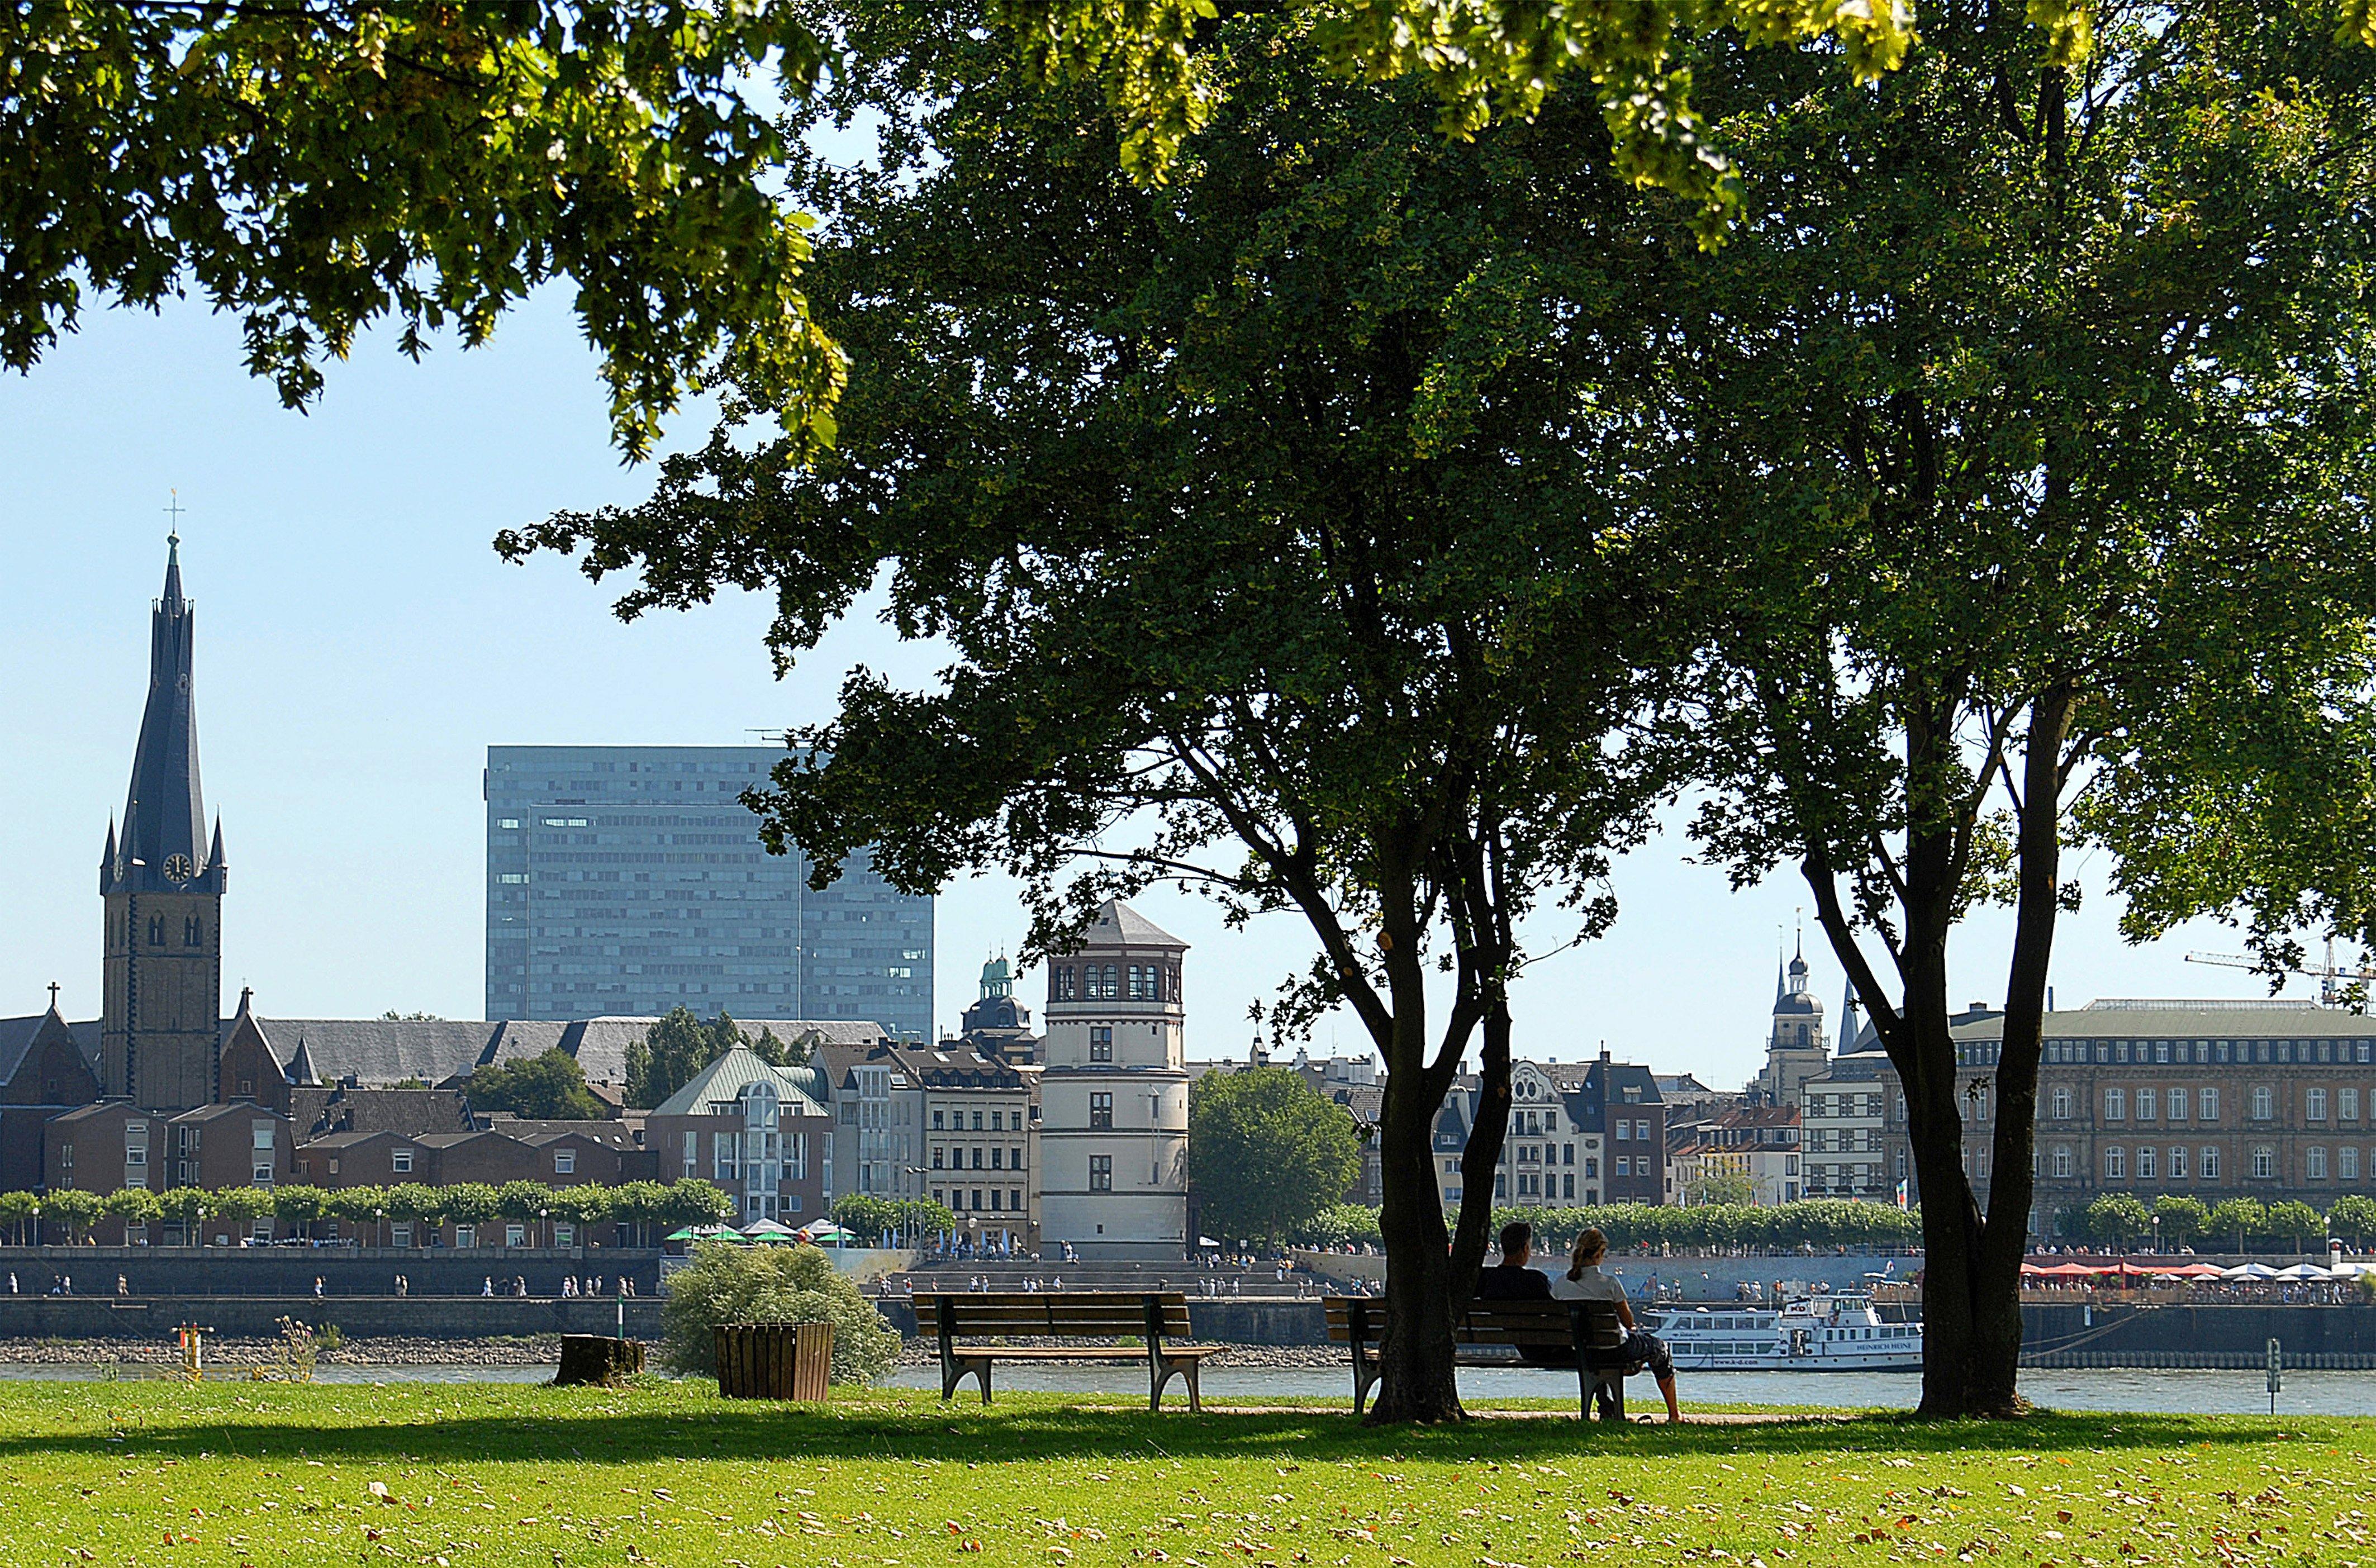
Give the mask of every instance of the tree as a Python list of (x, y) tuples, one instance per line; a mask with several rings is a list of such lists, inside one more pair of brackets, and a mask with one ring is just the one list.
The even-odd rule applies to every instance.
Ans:
[(109, 1194), (104, 1203), (104, 1213), (126, 1226), (145, 1226), (155, 1222), (161, 1217), (162, 1209), (156, 1194), (146, 1188), (126, 1188)]
[[(1598, 131), (1555, 102), (1531, 125), (1447, 147), (1419, 93), (1335, 82), (1281, 18), (1238, 16), (1217, 35), (1216, 65), (1239, 84), (1161, 192), (1132, 186), (1100, 112), (1019, 79), (1007, 41), (957, 7), (857, 7), (846, 20), (857, 69), (817, 109), (885, 113), (890, 167), (877, 173), (804, 165), (797, 196), (830, 217), (813, 277), (820, 318), (853, 352), (838, 446), (807, 471), (728, 424), (704, 453), (666, 461), (656, 497), (633, 511), (560, 517), (502, 545), (588, 551), (589, 572), (639, 571), (621, 613), (703, 602), (722, 583), (774, 589), (778, 657), (795, 656), (887, 571), (894, 623), (956, 650), (944, 688), (906, 693), (864, 671), (754, 802), (770, 849), (802, 846), (823, 885), (861, 846), (895, 885), (920, 892), (993, 863), (1024, 881), (1035, 955), (1064, 951), (1105, 899), (1174, 879), (1218, 898), (1233, 921), (1293, 910), (1323, 954), (1266, 1016), (1282, 1037), (1339, 1004), (1357, 1016), (1387, 1065), (1379, 1141), (1389, 1278), (1379, 1420), (1455, 1418), (1451, 1311), (1481, 1260), (1509, 1096), (1510, 985), (1534, 956), (1596, 935), (1614, 915), (1603, 881), (1611, 850), (1642, 837), (1659, 788), (1655, 752), (1626, 739), (1672, 636), (1643, 529), (1612, 529), (1596, 486), (1622, 441), (1591, 426), (1590, 406), (1629, 345), (1599, 336), (1600, 299), (1638, 263), (1639, 243), (1602, 222), (1622, 196), (1598, 173)], [(1432, 1145), (1437, 1112), (1472, 1051), (1481, 1088), (1456, 1234), (1446, 1234)], [(1537, 906), (1564, 909), (1532, 948), (1518, 924)]]
[(25, 1244), (30, 1241), (38, 1241), (37, 1231), (32, 1231), (40, 1211), (40, 1198), (29, 1190), (0, 1191), (0, 1225), (8, 1228), (16, 1244)]
[(546, 1239), (541, 1228), (552, 1206), (552, 1191), (542, 1183), (527, 1181), (514, 1181), (503, 1183), (496, 1191), (496, 1212), (503, 1219), (523, 1223), (527, 1232), (527, 1244), (530, 1247), (542, 1247)]
[[(435, 1226), (446, 1218), (443, 1190), (421, 1182), (399, 1182), (387, 1187), (385, 1194), (384, 1210), (390, 1220)], [(428, 1238), (419, 1237), (419, 1245), (428, 1245)]]
[(214, 1212), (213, 1194), (206, 1189), (194, 1186), (180, 1186), (168, 1189), (160, 1194), (160, 1211), (164, 1221), (181, 1227), (184, 1246), (198, 1246), (204, 1243), (203, 1230), (206, 1221)]
[(417, 358), (426, 331), (452, 325), (466, 346), (485, 341), (504, 312), (541, 283), (567, 278), (585, 334), (601, 359), (616, 440), (639, 457), (677, 399), (720, 369), (822, 433), (838, 362), (806, 319), (797, 277), (807, 248), (801, 221), (774, 200), (772, 172), (781, 149), (767, 99), (808, 89), (826, 51), (790, 6), (731, 7), (662, 0), (591, 6), (477, 0), (289, 6), (238, 0), (209, 7), (98, 0), (15, 11), (0, 45), (0, 362), (23, 371), (78, 321), (87, 295), (149, 308), (191, 288), (244, 322), (248, 366), (294, 408), (318, 393), (325, 357), (345, 358), (360, 330), (385, 319), (400, 326), (399, 350)]
[[(1392, 0), (1347, 9), (1305, 3), (1287, 11), (1347, 75), (1376, 78), (1408, 76), (1425, 82), (1442, 102), (1441, 124), (1449, 135), (1467, 137), (1498, 117), (1533, 118), (1556, 80), (1583, 85), (1604, 119), (1615, 173), (1633, 184), (1661, 185), (1684, 198), (1699, 228), (1713, 241), (1737, 197), (1728, 160), (1693, 108), (1686, 42), (1700, 32), (1730, 28), (1758, 45), (1821, 40), (1859, 84), (1901, 60), (1912, 38), (1911, 7), (1825, 5), (1808, 0), (1763, 5), (1729, 0), (1702, 5), (1657, 0), (1622, 13), (1481, 0), (1449, 6), (1420, 0)], [(1232, 15), (1203, 0), (1080, 6), (1053, 0), (999, 0), (992, 12), (1021, 37), (1030, 65), (1042, 75), (1096, 80), (1123, 132), (1122, 162), (1149, 183), (1160, 181), (1183, 143), (1242, 82), (1216, 63), (1213, 34)], [(2085, 53), (2087, 12), (2065, 0), (2041, 0), (2026, 9), (2044, 48), (2059, 58)], [(2376, 42), (2376, 23), (2358, 25)]]
[(55, 1189), (47, 1194), (42, 1205), (42, 1216), (63, 1229), (66, 1241), (87, 1238), (91, 1225), (103, 1212), (103, 1199), (101, 1194), (76, 1189)]
[(2364, 1246), (2369, 1237), (2376, 1234), (2376, 1200), (2361, 1194), (2350, 1194), (2337, 1200), (2326, 1218), (2330, 1233), (2349, 1237), (2356, 1246)]
[(897, 1233), (911, 1245), (922, 1238), (943, 1235), (960, 1228), (956, 1217), (945, 1205), (930, 1199), (887, 1199), (868, 1194), (849, 1194), (837, 1199), (830, 1213), (834, 1221), (870, 1242), (886, 1234)]
[(370, 1185), (358, 1185), (353, 1187), (332, 1189), (327, 1193), (327, 1216), (349, 1225), (361, 1244), (375, 1246), (382, 1242), (381, 1227), (386, 1216), (387, 1195), (385, 1188)]
[(298, 1184), (277, 1188), (273, 1194), (275, 1218), (291, 1226), (299, 1236), (311, 1240), (315, 1226), (328, 1214), (328, 1195), (321, 1189), (310, 1185)]
[(273, 1215), (275, 1207), (274, 1195), (269, 1190), (251, 1186), (218, 1188), (213, 1194), (212, 1213), (243, 1233), (254, 1220)]
[(668, 1189), (656, 1181), (639, 1180), (623, 1183), (612, 1190), (612, 1216), (618, 1222), (629, 1227), (633, 1245), (649, 1245), (652, 1229), (663, 1220), (668, 1198)]
[(508, 1111), (524, 1117), (541, 1120), (600, 1120), (608, 1116), (608, 1108), (587, 1088), (583, 1071), (574, 1057), (556, 1047), (532, 1057), (477, 1067), (464, 1083), (463, 1092), (474, 1111)]
[(497, 1218), (500, 1207), (499, 1193), (491, 1183), (465, 1182), (438, 1188), (440, 1205), (446, 1217), (457, 1225), (485, 1226)]
[(2163, 1244), (2181, 1247), (2189, 1245), (2211, 1228), (2211, 1211), (2200, 1199), (2174, 1194), (2158, 1197), (2153, 1206), (2152, 1216), (2156, 1222), (2156, 1234)]
[(1755, 1182), (1744, 1172), (1727, 1167), (1708, 1170), (1686, 1191), (1686, 1198), (1693, 1205), (1754, 1206), (1757, 1195)]
[[(1707, 559), (1706, 803), (1693, 831), (1742, 885), (1786, 865), (1799, 876), (1904, 1086), (1926, 1234), (1924, 1414), (2018, 1411), (2019, 1269), (2034, 1224), (2033, 1134), (2043, 1011), (2057, 919), (2078, 897), (2060, 858), (2068, 843), (2099, 845), (2135, 937), (2196, 913), (2248, 918), (2270, 952), (2299, 921), (2358, 922), (2370, 812), (2366, 364), (2370, 315), (2357, 280), (2374, 229), (2356, 147), (2371, 108), (2365, 52), (2305, 8), (2182, 6), (2109, 17), (2083, 66), (1986, 8), (1940, 8), (1901, 70), (1851, 89), (1815, 59), (1707, 42), (1694, 58), (1694, 91), (1745, 166), (1741, 216), (1722, 253), (1702, 257), (1674, 235), (1662, 372), (1643, 404), (1642, 513), (1697, 534)], [(1994, 898), (2014, 911), (1997, 1060), (1974, 1073), (1948, 1027), (1950, 950), (1970, 908)], [(1985, 1211), (1966, 1176), (1966, 1105), (1977, 1077), (1991, 1107)], [(2263, 113), (2290, 127), (2277, 138), (2243, 128)]]
[[(625, 1055), (627, 1104), (646, 1110), (659, 1106), (728, 1051), (739, 1045), (753, 1045), (730, 1016), (722, 1012), (706, 1025), (688, 1008), (679, 1006), (653, 1024), (643, 1041), (628, 1045)], [(789, 1051), (768, 1034), (762, 1037), (783, 1055), (780, 1061), (762, 1055), (775, 1065), (792, 1065)]]
[(1254, 1068), (1244, 1072), (1207, 1073), (1192, 1087), (1189, 1110), (1189, 1182), (1202, 1201), (1202, 1228), (1228, 1239), (1256, 1239), (1274, 1245), (1341, 1200), (1361, 1171), (1360, 1142), (1349, 1112), (1307, 1087), (1301, 1075), (1287, 1068)]
[(2209, 1218), (2210, 1227), (2216, 1232), (2235, 1237), (2237, 1253), (2246, 1252), (2248, 1240), (2267, 1233), (2268, 1211), (2256, 1200), (2245, 1197), (2235, 1197), (2221, 1201), (2212, 1208)]
[(2324, 1237), (2325, 1220), (2312, 1206), (2299, 1200), (2286, 1200), (2269, 1206), (2266, 1219), (2267, 1234), (2289, 1238), (2295, 1253), (2303, 1251), (2305, 1238), (2313, 1236)]
[(719, 1223), (731, 1218), (734, 1209), (731, 1198), (714, 1184), (694, 1178), (682, 1178), (665, 1188), (659, 1222), (675, 1228)]
[(2130, 1193), (2104, 1194), (2091, 1202), (2087, 1210), (2089, 1232), (2094, 1238), (2121, 1251), (2126, 1251), (2139, 1235), (2150, 1227), (2152, 1215), (2142, 1201)]

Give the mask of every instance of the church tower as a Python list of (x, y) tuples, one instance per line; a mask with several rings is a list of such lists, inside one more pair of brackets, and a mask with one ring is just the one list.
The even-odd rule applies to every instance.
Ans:
[(105, 921), (101, 1054), (102, 1092), (148, 1110), (176, 1111), (215, 1101), (220, 1049), (220, 910), (226, 875), (220, 822), (208, 840), (201, 793), (194, 696), (194, 610), (183, 597), (177, 537), (171, 540), (163, 592), (153, 607), (150, 679), (121, 832), (111, 823), (100, 876)]
[(1828, 1071), (1830, 1063), (1822, 1004), (1812, 995), (1802, 941), (1784, 973), (1778, 976), (1765, 1067), (1752, 1087), (1765, 1102), (1777, 1105), (1798, 1105), (1805, 1082)]

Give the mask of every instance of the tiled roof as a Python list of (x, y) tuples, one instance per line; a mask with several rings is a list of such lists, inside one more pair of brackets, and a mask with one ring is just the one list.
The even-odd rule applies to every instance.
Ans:
[[(0, 1019), (0, 1085), (12, 1080), (46, 1018), (47, 1014)], [(101, 1025), (98, 1019), (66, 1024), (88, 1066), (97, 1072)]]
[(453, 1089), (321, 1087), (303, 1087), (291, 1089), (291, 1119), (300, 1128), (362, 1132), (385, 1131), (404, 1134), (466, 1130), (469, 1125), (462, 1097)]
[(1190, 944), (1167, 932), (1121, 901), (1108, 899), (1086, 933), (1080, 951), (1103, 947), (1124, 946), (1158, 946), (1185, 951)]
[[(2304, 1002), (2207, 1000), (2204, 1001), (2103, 999), (2085, 1008), (2045, 1014), (2042, 1035), (2051, 1039), (2376, 1039), (2376, 1018)], [(1952, 1033), (1959, 1042), (1996, 1041), (2002, 1038), (2002, 1016), (1996, 1016), (1953, 1027)]]
[(416, 1077), (431, 1087), (467, 1075), (487, 1058), (504, 1024), (462, 1020), (291, 1019), (258, 1017), (257, 1022), (278, 1058), (291, 1063), (302, 1048), (317, 1082), (333, 1085), (350, 1077), (366, 1086), (387, 1086)]
[(827, 1115), (822, 1103), (810, 1092), (810, 1075), (771, 1067), (748, 1047), (737, 1047), (722, 1054), (649, 1114), (657, 1116), (713, 1115), (712, 1105), (734, 1103), (747, 1085), (765, 1079), (774, 1085), (779, 1100), (791, 1114)]

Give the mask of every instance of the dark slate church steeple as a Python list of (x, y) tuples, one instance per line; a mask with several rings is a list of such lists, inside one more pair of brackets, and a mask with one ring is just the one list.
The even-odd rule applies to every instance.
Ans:
[(220, 982), (220, 909), (226, 881), (220, 823), (208, 839), (199, 774), (194, 686), (195, 612), (184, 595), (176, 537), (170, 543), (164, 590), (152, 611), (150, 677), (121, 832), (111, 823), (100, 879), (106, 921), (101, 1061), (104, 1093), (164, 1111), (185, 1109), (215, 1100)]

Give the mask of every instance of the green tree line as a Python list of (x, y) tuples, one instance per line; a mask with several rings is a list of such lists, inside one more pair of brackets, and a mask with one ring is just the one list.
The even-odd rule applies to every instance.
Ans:
[(35, 1240), (37, 1221), (64, 1230), (68, 1240), (84, 1239), (102, 1217), (138, 1226), (161, 1221), (192, 1229), (211, 1220), (240, 1227), (267, 1217), (309, 1234), (325, 1223), (374, 1229), (389, 1222), (481, 1225), (499, 1220), (583, 1225), (611, 1222), (630, 1226), (645, 1245), (660, 1230), (722, 1220), (732, 1212), (727, 1194), (709, 1183), (687, 1178), (670, 1184), (646, 1180), (619, 1184), (552, 1187), (531, 1182), (433, 1186), (418, 1183), (327, 1189), (314, 1187), (125, 1189), (107, 1194), (74, 1190), (0, 1193), (0, 1229), (20, 1245)]
[(2191, 1245), (2201, 1240), (2241, 1253), (2255, 1245), (2302, 1250), (2309, 1241), (2339, 1236), (2358, 1244), (2376, 1235), (2376, 1199), (2355, 1194), (2342, 1197), (2323, 1216), (2315, 1206), (2295, 1198), (2268, 1204), (2242, 1195), (2209, 1205), (2195, 1197), (2173, 1194), (2160, 1196), (2150, 1203), (2132, 1194), (2105, 1194), (2085, 1206), (2073, 1206), (2057, 1214), (2058, 1229), (2062, 1235), (2123, 1248), (2151, 1239), (2166, 1248)]

